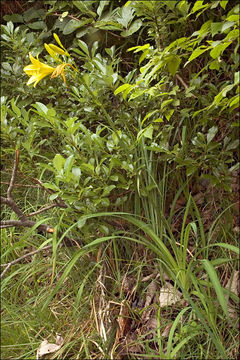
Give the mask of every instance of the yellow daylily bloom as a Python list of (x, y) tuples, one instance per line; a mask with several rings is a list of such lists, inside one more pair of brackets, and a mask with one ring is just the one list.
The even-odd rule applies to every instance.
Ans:
[(65, 55), (69, 57), (71, 55), (65, 50), (64, 50), (53, 44), (48, 44), (48, 45), (51, 49), (52, 50), (56, 53), (63, 55)]
[(71, 66), (74, 71), (78, 71), (69, 63), (64, 63), (59, 65), (55, 68), (50, 66), (43, 63), (38, 60), (38, 56), (36, 59), (30, 54), (29, 55), (30, 59), (32, 63), (23, 69), (26, 74), (30, 76), (30, 79), (28, 80), (27, 85), (34, 83), (34, 87), (36, 87), (37, 83), (42, 79), (48, 75), (52, 74), (51, 79), (56, 77), (60, 75), (61, 74), (63, 78), (65, 84), (66, 84), (66, 80), (65, 76), (64, 69), (67, 66)]
[(60, 61), (60, 60), (56, 54), (64, 55), (69, 56), (70, 56), (68, 52), (63, 50), (57, 46), (53, 44), (45, 44), (47, 43), (44, 44), (45, 48), (50, 55), (50, 56), (56, 60)]
[(29, 53), (29, 57), (32, 63), (33, 64), (28, 65), (23, 69), (26, 74), (30, 76), (30, 78), (27, 83), (27, 85), (34, 83), (34, 87), (36, 87), (37, 83), (42, 79), (47, 76), (47, 75), (52, 74), (55, 69), (55, 68), (50, 66), (43, 63), (38, 60), (38, 55), (36, 59), (30, 54)]
[(62, 47), (66, 52), (66, 50), (62, 44), (57, 34), (55, 33), (53, 33), (55, 39), (59, 46)]
[(61, 74), (63, 78), (65, 84), (66, 84), (66, 80), (64, 70), (65, 67), (68, 66), (73, 67), (71, 68), (75, 71), (78, 71), (69, 63), (65, 63), (58, 65), (55, 69), (51, 76), (51, 79), (56, 77), (60, 75)]

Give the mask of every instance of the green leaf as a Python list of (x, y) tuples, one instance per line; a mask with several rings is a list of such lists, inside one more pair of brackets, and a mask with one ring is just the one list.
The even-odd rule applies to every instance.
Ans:
[(150, 125), (144, 129), (140, 130), (137, 136), (137, 141), (141, 141), (139, 140), (143, 137), (147, 138), (152, 139), (153, 130), (153, 126), (151, 125)]
[(7, 15), (3, 16), (3, 19), (8, 22), (8, 21), (12, 21), (14, 23), (22, 23), (24, 22), (23, 17), (22, 15), (18, 14), (13, 14), (11, 15)]
[(35, 10), (37, 9), (33, 7), (32, 7), (30, 8), (24, 12), (23, 17), (24, 21), (27, 22), (31, 21), (33, 19), (45, 18), (45, 11), (42, 9)]
[(179, 67), (181, 62), (181, 58), (180, 57), (176, 55), (172, 55), (172, 57), (171, 55), (167, 61), (168, 70), (170, 73), (170, 74), (174, 76), (176, 73)]
[(103, 191), (102, 196), (104, 197), (110, 194), (111, 191), (115, 188), (116, 188), (116, 185), (108, 185), (110, 186), (106, 186)]
[(203, 265), (211, 281), (211, 283), (215, 290), (219, 304), (220, 304), (225, 315), (229, 318), (228, 310), (227, 308), (227, 304), (224, 295), (223, 290), (220, 283), (219, 278), (213, 266), (209, 260), (205, 259), (201, 262), (203, 262)]
[(213, 36), (219, 32), (221, 32), (222, 28), (222, 24), (223, 26), (222, 22), (214, 22), (216, 23), (211, 23), (211, 32), (212, 36)]
[(227, 21), (223, 23), (222, 28), (222, 32), (223, 32), (229, 28), (235, 25), (235, 22), (229, 21)]
[(72, 1), (73, 5), (79, 10), (80, 10), (82, 14), (88, 14), (92, 16), (94, 18), (96, 17), (96, 13), (94, 12), (90, 9), (91, 3), (92, 2), (87, 1), (75, 0), (77, 1)]
[(122, 7), (119, 15), (121, 15), (116, 19), (118, 23), (119, 23), (125, 28), (127, 28), (129, 23), (130, 23), (134, 16), (134, 12), (133, 8), (129, 7), (123, 7), (123, 9)]
[(46, 115), (47, 115), (48, 109), (43, 103), (38, 102), (34, 103), (37, 105), (33, 106), (41, 113), (39, 114), (44, 113)]
[(209, 4), (204, 4), (203, 5), (204, 1), (195, 1), (192, 11), (191, 10), (190, 14), (193, 14), (197, 11), (207, 7), (208, 5)]
[(106, 0), (104, 1), (99, 1), (99, 5), (97, 9), (97, 13), (99, 16), (100, 18), (101, 16), (103, 11), (105, 6), (106, 6), (111, 2)]
[(89, 52), (87, 44), (83, 41), (81, 40), (77, 40), (79, 46), (84, 52), (87, 56), (89, 56)]
[(225, 10), (226, 7), (228, 3), (228, 0), (221, 0), (220, 2), (220, 6)]
[(80, 165), (81, 170), (85, 173), (90, 175), (94, 175), (94, 166), (92, 164), (86, 163), (84, 163)]
[(133, 86), (129, 84), (124, 84), (120, 86), (114, 91), (114, 95), (116, 95), (126, 90), (126, 89), (133, 88)]
[(156, 113), (160, 111), (157, 109), (155, 110), (151, 111), (147, 113), (147, 114), (144, 118), (141, 124), (143, 125), (146, 120), (151, 116)]
[(122, 30), (123, 28), (124, 27), (120, 24), (114, 21), (108, 21), (100, 20), (102, 21), (98, 21), (94, 23), (94, 27), (97, 28), (105, 30)]
[(84, 226), (86, 222), (86, 218), (81, 217), (78, 221), (77, 223), (77, 227), (80, 229), (84, 227), (82, 226)]
[(56, 192), (60, 191), (59, 186), (58, 188), (55, 184), (49, 183), (45, 182), (47, 183), (42, 183), (42, 184), (46, 189), (50, 189), (54, 191), (58, 191)]
[(217, 58), (216, 60), (212, 61), (209, 66), (209, 69), (214, 70), (219, 70), (220, 68), (220, 63)]
[(135, 50), (134, 52), (136, 53), (140, 51), (142, 51), (146, 49), (149, 49), (150, 45), (148, 42), (147, 44), (140, 46), (135, 46), (127, 49), (127, 51), (130, 51)]
[(166, 116), (167, 121), (169, 121), (174, 112), (174, 109), (172, 109), (164, 113), (165, 118)]
[(211, 142), (211, 141), (215, 136), (218, 130), (218, 127), (216, 126), (211, 127), (208, 131), (207, 136), (207, 144)]
[(66, 160), (64, 165), (64, 169), (67, 175), (68, 173), (69, 175), (70, 170), (71, 170), (75, 160), (74, 155), (70, 155)]
[(203, 45), (194, 50), (188, 60), (185, 64), (184, 66), (185, 66), (190, 62), (196, 58), (198, 57), (205, 52), (211, 48), (209, 47), (207, 47)]
[(223, 51), (231, 44), (230, 40), (229, 42), (221, 43), (215, 47), (210, 51), (210, 56), (214, 59), (218, 58)]
[(37, 22), (30, 23), (29, 22), (28, 27), (35, 30), (43, 30), (47, 28), (47, 26), (45, 22), (43, 21), (35, 21)]
[(62, 168), (63, 169), (65, 162), (65, 158), (62, 158), (64, 157), (60, 154), (56, 154), (53, 160), (53, 164), (57, 171), (60, 172), (61, 172)]
[(21, 111), (15, 104), (14, 99), (12, 99), (11, 102), (12, 109), (17, 116), (21, 117)]
[(232, 142), (227, 146), (226, 151), (232, 150), (238, 148), (239, 144), (239, 139), (236, 140)]
[(77, 21), (77, 20), (72, 19), (68, 21), (64, 27), (63, 32), (64, 35), (66, 35), (70, 34), (76, 30), (77, 29), (84, 26), (92, 21), (91, 19), (86, 19)]
[(49, 200), (53, 201), (54, 200), (60, 195), (57, 193), (54, 194), (52, 194), (49, 196)]
[(240, 71), (234, 73), (234, 85), (240, 84), (239, 83), (239, 72)]
[(139, 30), (139, 29), (142, 25), (142, 21), (139, 19), (138, 19), (134, 21), (131, 25), (129, 29), (122, 32), (121, 33), (122, 36), (125, 37), (130, 36), (134, 33)]

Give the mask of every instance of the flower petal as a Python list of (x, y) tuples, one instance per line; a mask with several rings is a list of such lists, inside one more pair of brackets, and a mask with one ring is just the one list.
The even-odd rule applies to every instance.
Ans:
[(48, 44), (48, 45), (55, 53), (63, 55), (70, 56), (68, 52), (64, 50), (53, 44)]
[(65, 49), (62, 44), (57, 34), (55, 33), (53, 33), (55, 39), (59, 46), (62, 47), (65, 51)]

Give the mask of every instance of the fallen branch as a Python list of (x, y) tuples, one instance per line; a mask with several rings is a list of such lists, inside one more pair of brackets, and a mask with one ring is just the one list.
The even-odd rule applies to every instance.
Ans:
[[(20, 154), (19, 150), (16, 150), (15, 159), (13, 168), (10, 182), (7, 191), (7, 197), (1, 197), (1, 203), (8, 205), (16, 214), (20, 220), (4, 220), (0, 222), (0, 228), (19, 227), (33, 227), (36, 223), (36, 222), (29, 220), (28, 217), (34, 216), (55, 207), (59, 207), (66, 208), (67, 206), (62, 199), (56, 199), (54, 203), (36, 211), (27, 215), (25, 215), (17, 205), (12, 197), (12, 191), (13, 189), (19, 162)], [(44, 224), (40, 224), (37, 228), (41, 231), (50, 233), (54, 233), (55, 229), (48, 225)], [(46, 189), (42, 184), (40, 180), (34, 179), (41, 187), (52, 194), (52, 190)]]
[(40, 252), (40, 251), (45, 250), (52, 248), (52, 245), (49, 245), (42, 248), (35, 250), (20, 257), (10, 262), (5, 264), (1, 264), (1, 267), (6, 267), (2, 273), (1, 272), (0, 279), (1, 279), (10, 268), (13, 265), (17, 263), (30, 256)]
[[(16, 184), (15, 182), (14, 187), (27, 187), (31, 188), (30, 187), (34, 188), (38, 188), (40, 189), (41, 187), (36, 185), (28, 184)], [(1, 181), (0, 180), (0, 184), (8, 185), (10, 184), (9, 182)]]
[[(14, 211), (18, 218), (18, 220), (2, 220), (0, 223), (0, 228), (19, 227), (30, 227), (36, 226), (37, 222), (29, 220), (29, 216), (30, 217), (37, 215), (54, 207), (67, 208), (67, 206), (61, 198), (55, 199), (53, 204), (51, 204), (29, 214), (24, 214), (13, 199), (12, 196), (12, 192), (14, 185), (15, 180), (18, 167), (19, 160), (20, 154), (18, 149), (16, 152), (15, 159), (10, 182), (7, 191), (7, 197), (0, 197), (1, 203), (7, 205)], [(26, 257), (34, 254), (44, 249), (52, 248), (52, 245), (36, 250), (21, 257), (7, 264), (3, 264), (2, 266), (6, 266), (0, 278), (2, 278), (9, 268)], [(75, 246), (80, 247), (80, 243), (83, 243), (82, 239), (72, 239), (64, 235), (63, 240), (63, 244), (66, 246)], [(41, 224), (36, 227), (39, 231), (47, 233), (54, 233), (56, 229), (46, 224)], [(33, 179), (35, 183), (50, 194), (54, 193), (54, 191), (45, 187), (44, 186), (41, 181), (37, 179)], [(60, 239), (63, 235), (62, 232), (58, 232), (58, 236)], [(62, 244), (59, 245), (62, 246)]]

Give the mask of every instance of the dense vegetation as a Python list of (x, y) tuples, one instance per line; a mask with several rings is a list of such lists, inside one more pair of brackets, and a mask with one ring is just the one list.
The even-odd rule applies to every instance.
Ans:
[(239, 175), (239, 5), (238, 1), (91, 1), (25, 1), (5, 3), (2, 23), (1, 54), (2, 89), (1, 98), (1, 178), (2, 316), (2, 358), (7, 359), (34, 359), (41, 342), (46, 339), (53, 344), (57, 332), (61, 334), (64, 342), (49, 357), (53, 359), (113, 358), (200, 359), (236, 359), (238, 354), (238, 295)]

